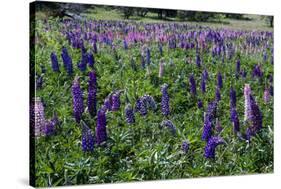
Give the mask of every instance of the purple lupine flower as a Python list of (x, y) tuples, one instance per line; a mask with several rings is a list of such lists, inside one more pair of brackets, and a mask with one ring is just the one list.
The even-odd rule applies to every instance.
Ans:
[(241, 71), (241, 76), (245, 79), (247, 75), (247, 72), (244, 70)]
[(98, 52), (98, 50), (96, 42), (94, 42), (93, 45), (93, 51), (96, 55)]
[(215, 94), (216, 97), (216, 101), (220, 101), (221, 99), (221, 97), (220, 90), (217, 86)]
[(236, 133), (240, 131), (240, 127), (239, 118), (235, 107), (232, 107), (231, 110), (231, 121), (233, 125), (233, 129), (234, 133)]
[(161, 124), (162, 129), (163, 127), (167, 127), (171, 132), (174, 136), (176, 133), (176, 128), (174, 124), (173, 125), (172, 121), (168, 120), (163, 120)]
[(251, 124), (247, 129), (246, 134), (246, 139), (248, 140), (258, 132), (262, 127), (262, 114), (260, 110), (258, 105), (252, 95), (250, 95), (250, 104), (251, 110), (249, 120)]
[(72, 60), (68, 53), (67, 49), (65, 47), (62, 49), (62, 53), (61, 55), (64, 65), (65, 69), (70, 76), (71, 74), (72, 76), (73, 70)]
[(91, 116), (95, 116), (96, 114), (96, 107), (97, 103), (96, 96), (97, 87), (96, 80), (96, 75), (94, 71), (93, 71), (89, 73), (88, 90), (88, 99), (87, 104), (88, 102), (87, 106), (88, 104), (88, 110)]
[(157, 107), (156, 103), (153, 97), (149, 95), (145, 95), (142, 97), (147, 108), (150, 108), (154, 111), (156, 111)]
[(264, 91), (263, 99), (266, 105), (270, 100), (270, 92), (268, 88), (267, 87)]
[(195, 80), (193, 74), (191, 74), (189, 78), (190, 88), (190, 92), (192, 95), (196, 95), (196, 85)]
[(217, 106), (217, 102), (215, 101), (213, 101), (209, 103), (208, 106), (206, 114), (210, 117), (211, 121), (212, 120), (216, 117)]
[(223, 82), (221, 73), (219, 72), (217, 76), (217, 86), (221, 89), (223, 86)]
[(82, 123), (82, 150), (85, 152), (92, 152), (94, 149), (94, 137), (92, 132), (90, 128), (83, 122)]
[(263, 75), (263, 71), (262, 73), (261, 66), (259, 65), (255, 65), (255, 66), (252, 72), (252, 77), (256, 77), (261, 78)]
[(204, 78), (202, 74), (201, 83), (201, 90), (204, 94), (206, 91), (206, 83)]
[(121, 93), (119, 91), (115, 92), (112, 96), (112, 106), (111, 110), (114, 111), (118, 111), (119, 110), (121, 105), (120, 98)]
[(85, 72), (87, 67), (88, 61), (88, 54), (86, 53), (82, 53), (82, 57), (80, 62), (77, 63), (77, 67), (78, 67), (80, 71)]
[(112, 108), (112, 99), (110, 94), (109, 96), (105, 98), (104, 102), (103, 107), (105, 111), (108, 110), (109, 112)]
[(250, 101), (251, 89), (249, 84), (245, 84), (244, 91), (245, 105), (244, 103), (245, 108), (244, 119), (244, 121), (247, 121), (249, 119), (251, 111)]
[(209, 76), (208, 71), (205, 69), (204, 68), (203, 74), (203, 78), (205, 81), (208, 80)]
[(167, 84), (163, 84), (161, 87), (162, 98), (161, 103), (161, 107), (162, 113), (164, 116), (168, 116), (170, 113), (169, 98), (168, 90), (168, 86)]
[(201, 66), (201, 59), (199, 55), (200, 54), (196, 54), (196, 64), (199, 69)]
[(150, 65), (151, 61), (150, 59), (151, 59), (150, 49), (148, 47), (146, 50), (146, 64), (149, 65)]
[(59, 65), (58, 61), (57, 56), (53, 51), (50, 56), (51, 58), (52, 68), (54, 72), (59, 72), (60, 70), (59, 69)]
[(134, 111), (131, 105), (132, 104), (127, 104), (125, 108), (125, 115), (126, 121), (128, 124), (132, 124), (136, 122), (135, 121)]
[(123, 45), (125, 50), (128, 50), (128, 44), (125, 38), (123, 41)]
[(219, 120), (218, 119), (217, 117), (216, 120), (216, 124), (215, 128), (218, 133), (220, 133), (223, 129)]
[(231, 107), (236, 107), (236, 92), (231, 86), (230, 91), (230, 107), (233, 108)]
[(93, 67), (95, 63), (95, 59), (92, 53), (89, 53), (88, 56), (88, 63), (90, 67)]
[(203, 108), (203, 103), (201, 99), (199, 99), (197, 103), (198, 108)]
[(139, 112), (141, 116), (145, 116), (147, 114), (147, 110), (146, 105), (143, 98), (142, 97), (138, 99), (137, 100), (135, 104), (135, 111), (138, 111)]
[(35, 124), (34, 133), (35, 131), (35, 136), (37, 137), (44, 134), (44, 130), (46, 122), (44, 108), (43, 104), (40, 98), (38, 97), (35, 98), (34, 107), (34, 112)]
[(208, 141), (205, 147), (205, 152), (204, 156), (207, 158), (215, 158), (215, 151), (217, 146), (221, 144), (224, 144), (225, 142), (221, 137), (215, 136), (213, 137), (211, 137)]
[(188, 152), (189, 148), (189, 142), (185, 141), (183, 141), (181, 148), (184, 153), (186, 154)]
[(50, 120), (51, 121), (47, 121), (45, 124), (44, 133), (46, 136), (49, 136), (55, 133), (55, 127), (56, 125), (54, 121)]
[(206, 141), (210, 140), (209, 139), (212, 135), (212, 121), (209, 115), (206, 112), (204, 120), (204, 124), (203, 128), (202, 135), (201, 139)]
[(96, 136), (95, 140), (98, 145), (99, 145), (105, 141), (107, 140), (106, 122), (106, 116), (105, 112), (103, 108), (102, 108), (98, 111), (97, 115), (96, 132)]
[(80, 78), (76, 77), (73, 82), (72, 89), (73, 106), (73, 111), (76, 122), (79, 123), (82, 117), (83, 111), (84, 113), (83, 97), (83, 93), (80, 87), (79, 79)]

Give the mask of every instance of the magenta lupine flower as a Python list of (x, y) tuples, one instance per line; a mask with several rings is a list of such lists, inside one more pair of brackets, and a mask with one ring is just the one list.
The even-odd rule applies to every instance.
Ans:
[(96, 96), (97, 87), (96, 80), (96, 75), (94, 71), (93, 71), (89, 73), (88, 90), (88, 102), (87, 100), (88, 104), (87, 103), (88, 107), (88, 110), (91, 116), (95, 116), (96, 114), (96, 107), (97, 103)]
[(95, 142), (99, 145), (103, 143), (103, 142), (107, 140), (106, 122), (106, 116), (105, 112), (103, 108), (102, 108), (98, 111), (97, 116), (96, 129)]
[(74, 117), (77, 123), (79, 123), (81, 121), (82, 115), (84, 111), (83, 98), (83, 93), (80, 87), (79, 79), (80, 78), (76, 77), (73, 82), (72, 89), (73, 106), (73, 111)]
[(120, 98), (121, 93), (119, 91), (115, 92), (112, 96), (112, 106), (111, 110), (114, 111), (115, 111), (119, 110), (121, 105)]
[(172, 121), (168, 120), (163, 120), (161, 124), (161, 128), (165, 127), (169, 129), (174, 136), (176, 133), (176, 128), (174, 124), (173, 125)]
[(204, 153), (205, 158), (215, 158), (215, 151), (217, 146), (221, 144), (225, 144), (225, 142), (221, 137), (215, 136), (213, 137), (211, 137), (208, 141), (205, 147), (205, 155)]
[(249, 117), (250, 125), (247, 129), (246, 134), (246, 139), (248, 140), (258, 132), (262, 127), (262, 114), (260, 110), (258, 105), (252, 95), (250, 95), (250, 113)]
[(44, 132), (46, 121), (44, 110), (44, 107), (42, 102), (40, 98), (38, 97), (36, 97), (35, 100), (34, 109), (35, 125), (34, 132), (36, 137), (40, 136), (44, 134)]
[(195, 80), (193, 74), (191, 74), (189, 78), (190, 88), (190, 92), (192, 95), (196, 95), (196, 85)]
[(250, 101), (251, 89), (249, 84), (245, 84), (244, 91), (245, 105), (244, 103), (245, 107), (244, 120), (245, 121), (247, 121), (249, 119), (251, 111)]
[(90, 152), (94, 150), (94, 137), (92, 132), (90, 128), (82, 121), (82, 146), (81, 146), (83, 151), (86, 152)]
[(164, 116), (168, 116), (170, 113), (169, 98), (168, 90), (168, 86), (167, 84), (163, 84), (161, 87), (162, 98), (161, 103), (161, 107), (162, 113)]
[(268, 88), (267, 87), (264, 91), (263, 99), (266, 105), (270, 100), (270, 92)]
[(134, 111), (131, 105), (132, 104), (127, 104), (125, 108), (125, 118), (127, 123), (129, 124), (133, 124), (135, 121)]

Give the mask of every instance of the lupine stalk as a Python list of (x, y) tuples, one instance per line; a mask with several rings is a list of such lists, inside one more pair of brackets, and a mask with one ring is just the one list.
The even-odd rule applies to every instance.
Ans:
[(96, 80), (96, 75), (94, 71), (93, 71), (89, 73), (88, 90), (88, 110), (91, 116), (95, 116), (96, 114), (96, 107), (97, 103), (96, 96), (97, 87)]
[(59, 69), (59, 65), (58, 61), (57, 56), (53, 51), (51, 54), (51, 56), (52, 68), (54, 72), (59, 72), (60, 70)]
[(120, 92), (119, 91), (115, 92), (112, 96), (112, 109), (111, 107), (112, 111), (116, 111), (120, 109), (121, 104), (120, 99)]
[(62, 53), (61, 55), (64, 65), (65, 69), (70, 76), (71, 74), (72, 76), (73, 70), (72, 60), (68, 53), (67, 49), (65, 47), (62, 49)]
[(72, 89), (73, 106), (73, 111), (76, 122), (79, 123), (81, 120), (84, 109), (83, 100), (83, 93), (80, 87), (79, 79), (80, 78), (76, 77), (73, 82)]
[(131, 105), (132, 104), (127, 104), (125, 108), (125, 118), (127, 123), (129, 124), (133, 124), (135, 121), (134, 111)]
[(190, 92), (192, 95), (196, 95), (196, 85), (195, 80), (193, 74), (191, 74), (189, 78), (190, 88)]
[(85, 152), (92, 152), (94, 149), (94, 137), (92, 132), (90, 128), (83, 122), (82, 123), (82, 150)]
[(106, 122), (106, 116), (105, 112), (103, 108), (102, 108), (98, 111), (97, 116), (96, 133), (96, 138), (95, 140), (98, 145), (99, 145), (106, 141), (107, 139)]
[(270, 92), (268, 88), (267, 87), (264, 91), (263, 99), (266, 105), (270, 100)]
[(137, 100), (135, 104), (135, 111), (138, 111), (139, 112), (141, 116), (143, 116), (147, 115), (147, 110), (146, 105), (143, 98), (142, 97), (138, 99)]
[(219, 72), (217, 76), (217, 86), (221, 89), (223, 86), (223, 82), (221, 73)]
[(161, 107), (162, 113), (164, 116), (168, 116), (170, 113), (169, 98), (168, 90), (168, 86), (167, 84), (163, 84), (161, 87), (162, 98), (161, 103)]
[(187, 153), (189, 149), (189, 143), (187, 141), (183, 141), (182, 146), (181, 148), (184, 153)]
[(207, 158), (215, 158), (215, 151), (217, 146), (221, 144), (224, 144), (225, 142), (221, 137), (215, 136), (213, 137), (211, 137), (208, 141), (205, 147), (205, 152), (204, 156)]

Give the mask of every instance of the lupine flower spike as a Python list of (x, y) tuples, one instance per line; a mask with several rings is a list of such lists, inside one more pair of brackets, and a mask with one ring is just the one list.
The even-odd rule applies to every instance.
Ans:
[(170, 113), (169, 98), (168, 90), (168, 86), (167, 84), (163, 84), (161, 87), (162, 98), (161, 103), (161, 107), (162, 113), (164, 116), (168, 116)]
[(224, 144), (225, 142), (221, 137), (215, 136), (213, 137), (211, 137), (208, 141), (205, 147), (205, 152), (204, 156), (207, 158), (215, 158), (215, 151), (217, 146), (221, 144)]
[(76, 77), (73, 82), (72, 89), (73, 108), (73, 111), (74, 117), (77, 123), (79, 123), (82, 117), (82, 113), (84, 112), (83, 97), (83, 93), (80, 87), (79, 79), (80, 78)]
[(94, 150), (94, 137), (92, 132), (90, 128), (82, 121), (82, 150), (85, 152), (90, 152)]
[(103, 108), (102, 108), (98, 111), (97, 116), (96, 133), (96, 135), (95, 142), (99, 145), (106, 141), (107, 139), (106, 122), (106, 116), (105, 112)]

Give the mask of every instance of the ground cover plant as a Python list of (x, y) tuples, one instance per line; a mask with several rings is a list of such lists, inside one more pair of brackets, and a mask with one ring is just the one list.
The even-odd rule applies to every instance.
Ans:
[(34, 28), (35, 85), (36, 91), (31, 108), (32, 121), (31, 128), (35, 145), (35, 186), (52, 186), (154, 180), (205, 177), (210, 176), (273, 173), (273, 31), (219, 28), (185, 22), (146, 22), (131, 20), (110, 20), (96, 19), (94, 14), (81, 19), (50, 17), (35, 19)]

